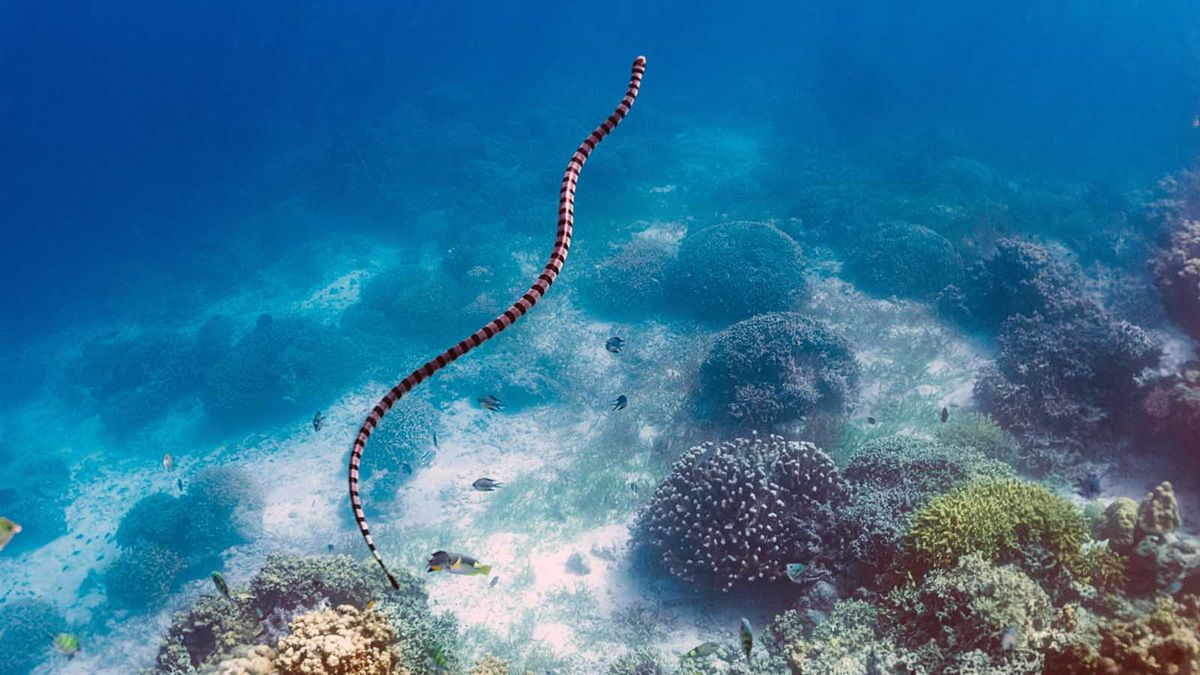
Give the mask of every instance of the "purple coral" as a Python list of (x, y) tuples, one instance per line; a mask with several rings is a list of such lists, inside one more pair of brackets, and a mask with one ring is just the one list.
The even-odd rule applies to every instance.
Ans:
[(846, 499), (846, 487), (831, 458), (810, 443), (792, 441), (773, 435), (762, 437), (755, 434), (750, 438), (693, 447), (682, 455), (640, 514), (634, 531), (637, 542), (660, 556), (661, 567), (677, 578), (727, 592), (740, 585), (777, 581), (785, 577), (787, 563), (810, 562), (837, 552), (833, 522), (833, 507)]

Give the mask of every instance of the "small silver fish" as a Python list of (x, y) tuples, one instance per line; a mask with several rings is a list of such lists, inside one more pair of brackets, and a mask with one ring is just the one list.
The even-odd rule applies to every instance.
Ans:
[(623, 395), (619, 395), (613, 403), (613, 411), (622, 410), (626, 408), (628, 404), (627, 396)]
[(605, 344), (605, 349), (611, 353), (617, 354), (621, 353), (625, 341), (621, 338), (615, 336), (608, 339)]
[(483, 477), (478, 479), (477, 479), (472, 483), (472, 487), (477, 491), (490, 492), (503, 485), (502, 483), (487, 477)]
[(489, 411), (503, 411), (504, 405), (495, 395), (487, 395), (478, 398), (477, 401), (482, 407)]

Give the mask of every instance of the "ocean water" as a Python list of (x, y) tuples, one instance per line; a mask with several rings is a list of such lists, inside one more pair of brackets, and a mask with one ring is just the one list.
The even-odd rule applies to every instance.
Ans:
[[(907, 3), (279, 3), (4, 3), (0, 19), (0, 675), (19, 673), (1051, 673), (1200, 671), (1200, 352), (1200, 5), (1188, 0), (969, 4), (933, 0)], [(648, 65), (630, 115), (596, 149), (579, 177), (570, 254), (550, 292), (518, 322), (419, 385), (384, 416), (366, 446), (358, 489), (374, 543), (403, 590), (391, 590), (357, 526), (346, 484), (351, 447), (374, 405), (396, 382), (502, 313), (538, 278), (555, 244), (559, 184), (574, 149), (620, 103), (637, 55)], [(448, 551), (479, 574), (429, 572), (434, 551)]]

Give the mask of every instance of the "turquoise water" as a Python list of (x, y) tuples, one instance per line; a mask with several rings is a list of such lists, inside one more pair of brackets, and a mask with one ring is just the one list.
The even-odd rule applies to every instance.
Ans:
[[(301, 672), (298, 659), (329, 655), (302, 635), (343, 633), (355, 655), (324, 672), (466, 672), (490, 654), (518, 673), (1098, 672), (1112, 664), (1140, 673), (1148, 656), (1196, 670), (1200, 645), (1164, 648), (1166, 633), (1123, 639), (1156, 610), (1185, 636), (1200, 629), (1196, 440), (1200, 427), (1199, 311), (1200, 10), (1191, 2), (1018, 4), (982, 9), (941, 2), (691, 8), (687, 3), (496, 7), (483, 3), (264, 3), (253, 7), (183, 3), (0, 8), (0, 226), (0, 541), (0, 673)], [(360, 490), (374, 541), (404, 590), (390, 591), (356, 527), (345, 482), (351, 443), (374, 403), (407, 373), (485, 324), (524, 293), (552, 252), (558, 184), (572, 151), (619, 101), (635, 55), (649, 58), (644, 86), (630, 115), (597, 149), (580, 176), (570, 257), (551, 292), (520, 322), (423, 383), (386, 415), (366, 449)], [(489, 575), (427, 573), (427, 562), (438, 549), (478, 559)], [(53, 644), (60, 632), (78, 636), (79, 652)], [(738, 631), (743, 618), (753, 627), (748, 658)]]

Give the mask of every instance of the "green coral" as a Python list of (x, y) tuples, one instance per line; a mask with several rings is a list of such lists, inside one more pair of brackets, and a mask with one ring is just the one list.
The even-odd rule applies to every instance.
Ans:
[(1067, 500), (1034, 483), (1013, 479), (977, 482), (958, 488), (933, 500), (917, 512), (905, 541), (904, 567), (918, 578), (930, 569), (951, 567), (967, 554), (978, 553), (986, 561), (1001, 563), (1014, 562), (1039, 580), (1059, 581), (1063, 575), (1075, 580), (1087, 579), (1090, 573), (1083, 552), (1083, 546), (1088, 540), (1086, 521), (1082, 512)]

